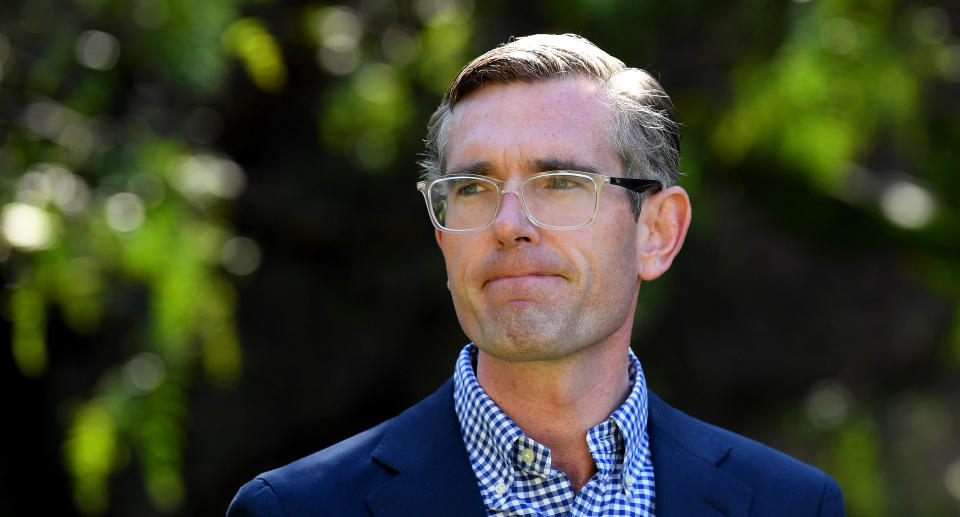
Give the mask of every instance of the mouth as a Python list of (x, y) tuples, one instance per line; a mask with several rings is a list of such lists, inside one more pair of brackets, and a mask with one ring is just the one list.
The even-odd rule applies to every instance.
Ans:
[(520, 286), (538, 283), (545, 280), (551, 280), (559, 278), (561, 276), (543, 272), (529, 272), (527, 273), (513, 273), (494, 276), (484, 282), (483, 287), (494, 285), (507, 285)]

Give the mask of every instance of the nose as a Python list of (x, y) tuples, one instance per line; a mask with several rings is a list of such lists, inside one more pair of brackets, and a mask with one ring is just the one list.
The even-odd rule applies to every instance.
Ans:
[(508, 191), (503, 193), (500, 201), (499, 208), (492, 226), (493, 234), (499, 249), (507, 248), (525, 243), (535, 244), (539, 242), (539, 229), (527, 216), (518, 193)]

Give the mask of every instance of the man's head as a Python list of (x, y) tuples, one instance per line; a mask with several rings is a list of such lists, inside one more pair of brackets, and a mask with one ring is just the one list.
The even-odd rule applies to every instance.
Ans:
[[(668, 98), (646, 72), (632, 71), (582, 38), (571, 36), (536, 36), (520, 39), (481, 56), (460, 73), (431, 122), (429, 146), (434, 154), (425, 161), (431, 177), (466, 171), (506, 183), (493, 224), (473, 233), (436, 232), (437, 240), (443, 252), (455, 308), (464, 331), (484, 353), (508, 361), (543, 361), (567, 357), (607, 341), (628, 344), (640, 281), (656, 278), (667, 269), (682, 243), (691, 214), (686, 193), (675, 185), (677, 175), (676, 134)], [(614, 177), (637, 176), (661, 180), (666, 188), (645, 200), (641, 211), (624, 187), (608, 185), (599, 189), (595, 219), (587, 226), (566, 230), (540, 227), (528, 217), (516, 187), (533, 174), (559, 169), (592, 172)], [(461, 196), (475, 195), (475, 186)]]
[[(472, 92), (486, 85), (516, 82), (529, 83), (573, 77), (581, 77), (595, 81), (602, 87), (605, 99), (613, 114), (609, 128), (609, 144), (622, 163), (627, 176), (659, 180), (665, 186), (677, 185), (679, 177), (679, 132), (671, 101), (658, 82), (645, 71), (629, 67), (584, 38), (572, 34), (558, 35), (541, 34), (518, 38), (483, 54), (464, 67), (445, 94), (441, 103), (430, 119), (424, 159), (421, 164), (425, 178), (437, 177), (447, 170), (446, 148), (449, 138), (449, 126), (456, 105)], [(634, 214), (639, 216), (641, 196), (630, 192)]]

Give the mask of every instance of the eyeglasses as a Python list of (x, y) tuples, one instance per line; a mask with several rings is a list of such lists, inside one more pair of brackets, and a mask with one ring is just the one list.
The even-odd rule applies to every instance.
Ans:
[[(503, 193), (512, 192), (519, 197), (527, 217), (536, 225), (551, 229), (573, 229), (583, 227), (591, 223), (597, 215), (600, 189), (606, 184), (617, 185), (641, 194), (648, 189), (661, 189), (661, 183), (655, 180), (615, 177), (577, 171), (551, 171), (532, 175), (520, 180), (506, 181), (479, 175), (465, 174), (448, 176), (417, 182), (417, 189), (423, 194), (432, 221), (437, 229), (448, 232), (466, 233), (484, 230), (493, 223), (497, 215)], [(510, 183), (519, 183), (519, 188), (508, 189)]]

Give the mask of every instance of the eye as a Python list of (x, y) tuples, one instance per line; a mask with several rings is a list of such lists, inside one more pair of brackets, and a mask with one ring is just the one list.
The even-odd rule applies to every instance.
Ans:
[(552, 191), (556, 193), (577, 190), (588, 190), (592, 189), (592, 183), (590, 179), (573, 175), (564, 175), (551, 175), (538, 178), (535, 182), (536, 188), (546, 191)]
[(465, 182), (460, 185), (456, 190), (458, 195), (463, 196), (469, 196), (478, 194), (485, 191), (489, 188), (484, 182), (473, 181), (471, 182)]

